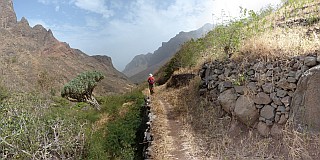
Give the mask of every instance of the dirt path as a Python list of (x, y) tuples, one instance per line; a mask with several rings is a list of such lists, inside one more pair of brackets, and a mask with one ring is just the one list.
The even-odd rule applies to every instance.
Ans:
[(173, 113), (173, 107), (167, 102), (161, 99), (158, 101), (160, 102), (160, 106), (164, 108), (166, 114), (168, 126), (167, 124), (168, 136), (167, 138), (172, 140), (173, 141), (169, 142), (171, 147), (170, 151), (167, 156), (171, 159), (177, 159), (182, 160), (193, 159), (190, 155), (189, 146), (187, 138), (180, 132), (184, 131), (182, 122), (181, 122), (177, 119)]
[(187, 128), (183, 122), (174, 112), (174, 106), (168, 103), (162, 95), (151, 95), (152, 106), (151, 111), (157, 116), (153, 123), (152, 127), (152, 131), (154, 136), (154, 140), (152, 146), (153, 149), (152, 158), (156, 160), (160, 160), (164, 159), (171, 160), (195, 160), (200, 159), (195, 157), (195, 150), (194, 139), (192, 135)]

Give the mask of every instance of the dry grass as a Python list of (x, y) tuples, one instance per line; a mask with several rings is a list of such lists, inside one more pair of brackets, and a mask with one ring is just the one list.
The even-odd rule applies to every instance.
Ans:
[(108, 114), (104, 113), (106, 114), (102, 114), (100, 119), (99, 120), (95, 122), (96, 123), (92, 125), (94, 126), (92, 127), (94, 131), (96, 131), (106, 126), (104, 125), (108, 123), (106, 122), (108, 122), (110, 118)]
[(273, 58), (278, 57), (288, 57), (307, 54), (314, 53), (320, 49), (320, 42), (318, 38), (314, 35), (310, 37), (306, 36), (307, 29), (303, 27), (298, 27), (294, 29), (286, 28), (288, 29), (282, 28), (278, 28), (271, 30), (265, 32), (260, 35), (255, 36), (245, 41), (243, 45), (240, 49), (240, 52), (246, 54), (244, 56)]
[(160, 101), (152, 97), (152, 102), (151, 109), (153, 113), (157, 116), (155, 120), (152, 125), (152, 133), (154, 137), (154, 141), (152, 143), (152, 158), (156, 160), (168, 159), (168, 157), (167, 157), (169, 153), (172, 148), (172, 140), (169, 135), (169, 132), (168, 127), (169, 129), (168, 119), (166, 116), (166, 111)]

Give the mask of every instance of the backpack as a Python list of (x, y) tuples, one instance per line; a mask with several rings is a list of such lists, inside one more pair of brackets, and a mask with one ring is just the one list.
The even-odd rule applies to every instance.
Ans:
[(148, 83), (151, 85), (155, 83), (155, 81), (154, 77), (149, 77), (148, 79)]

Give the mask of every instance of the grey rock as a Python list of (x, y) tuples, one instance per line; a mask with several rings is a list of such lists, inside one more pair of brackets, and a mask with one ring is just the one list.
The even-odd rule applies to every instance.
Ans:
[(273, 87), (274, 87), (272, 83), (264, 83), (266, 84), (262, 85), (262, 88), (265, 93), (269, 93), (273, 92)]
[(288, 77), (295, 77), (296, 75), (296, 71), (291, 71), (288, 73)]
[(277, 107), (278, 109), (278, 105), (274, 104), (276, 103), (271, 103), (271, 106), (276, 109)]
[(288, 93), (288, 92), (284, 90), (278, 89), (277, 92), (277, 96), (281, 98), (285, 97)]
[(297, 86), (297, 89), (294, 94), (292, 98), (291, 108), (291, 112), (293, 119), (294, 126), (297, 128), (300, 127), (304, 128), (309, 131), (316, 132), (320, 132), (320, 120), (319, 116), (320, 110), (320, 94), (319, 90), (320, 74), (320, 65), (317, 66), (312, 68), (304, 73), (300, 79)]
[(264, 137), (268, 137), (270, 134), (270, 129), (267, 125), (267, 124), (263, 122), (259, 122), (257, 126), (257, 129), (260, 135)]
[(205, 78), (207, 81), (210, 77), (211, 73), (211, 69), (206, 69), (205, 72)]
[(296, 77), (295, 75), (296, 80), (299, 80), (302, 75), (302, 70), (298, 70), (296, 73)]
[(288, 119), (289, 119), (289, 113), (285, 113), (285, 118)]
[(286, 107), (286, 112), (289, 112), (290, 111), (290, 107)]
[(304, 64), (301, 68), (302, 72), (304, 72), (310, 69), (311, 68), (305, 65)]
[(217, 83), (216, 85), (215, 81), (210, 81), (208, 84), (207, 88), (210, 90), (211, 90), (217, 87)]
[(224, 81), (223, 84), (225, 88), (232, 88), (233, 86), (232, 82), (228, 81)]
[(253, 68), (254, 70), (259, 71), (266, 69), (265, 68), (265, 66), (263, 62), (259, 62), (257, 63), (253, 66)]
[(252, 69), (250, 69), (247, 73), (248, 76), (251, 76), (255, 74), (255, 71)]
[(269, 95), (263, 92), (258, 93), (255, 97), (254, 100), (254, 102), (257, 104), (268, 104), (272, 102), (272, 101)]
[(231, 73), (231, 70), (229, 68), (225, 68), (224, 75), (224, 76), (229, 77)]
[(221, 73), (218, 77), (218, 79), (224, 81), (225, 80), (225, 76), (222, 74)]
[(256, 82), (249, 82), (246, 87), (250, 90), (256, 92), (257, 86)]
[(280, 137), (282, 134), (282, 130), (280, 126), (276, 124), (274, 124), (271, 128), (270, 133), (272, 137)]
[(242, 86), (234, 86), (235, 91), (240, 94), (244, 94), (244, 88), (246, 87)]
[(320, 63), (320, 55), (318, 55), (317, 58), (317, 62)]
[(281, 113), (285, 113), (286, 112), (286, 108), (283, 106), (278, 106), (278, 107), (276, 111)]
[(276, 95), (276, 92), (274, 92), (270, 94), (270, 97), (271, 99), (278, 98)]
[(309, 56), (304, 59), (304, 64), (309, 67), (313, 67), (313, 66), (317, 65), (317, 59), (318, 58)]
[(293, 91), (289, 91), (288, 94), (288, 96), (293, 97), (294, 93)]
[(274, 72), (279, 73), (283, 70), (279, 67), (275, 67), (273, 70)]
[(282, 97), (281, 102), (286, 106), (284, 107), (288, 107), (290, 105), (291, 101), (291, 97), (289, 96), (287, 96), (283, 98)]
[(266, 69), (270, 70), (274, 69), (274, 68), (273, 64), (268, 64), (266, 67)]
[(277, 86), (281, 88), (287, 90), (285, 89), (290, 89), (290, 84), (287, 80), (286, 78), (283, 78), (279, 80), (277, 84)]
[(248, 126), (253, 126), (256, 121), (258, 120), (259, 116), (258, 108), (257, 110), (256, 108), (252, 98), (248, 96), (241, 95), (237, 100), (236, 103), (234, 112), (236, 117), (238, 117), (239, 120)]
[(223, 71), (219, 69), (214, 69), (214, 73), (219, 75), (223, 73)]
[(276, 114), (275, 117), (275, 122), (278, 123), (280, 119), (280, 116), (282, 115)]
[(229, 113), (233, 112), (237, 98), (237, 95), (234, 89), (231, 89), (227, 90), (220, 94), (218, 98), (218, 102), (219, 102), (223, 110), (227, 112), (228, 113)]
[(270, 120), (273, 119), (274, 119), (275, 115), (275, 107), (274, 109), (271, 105), (267, 105), (263, 107), (260, 112), (260, 116)]
[(296, 83), (297, 79), (296, 81), (295, 77), (288, 77), (287, 80), (289, 83)]
[(281, 115), (280, 120), (279, 119), (278, 124), (283, 125), (287, 122), (287, 117), (286, 119), (285, 115)]
[(298, 63), (295, 63), (292, 67), (292, 69), (297, 70), (301, 67), (301, 64), (297, 62)]
[(267, 77), (272, 77), (273, 75), (273, 71), (272, 70), (268, 70), (266, 74)]
[(263, 117), (259, 117), (259, 121), (265, 122), (267, 120)]
[(273, 125), (273, 121), (271, 120), (266, 120), (266, 125), (268, 126), (272, 126)]

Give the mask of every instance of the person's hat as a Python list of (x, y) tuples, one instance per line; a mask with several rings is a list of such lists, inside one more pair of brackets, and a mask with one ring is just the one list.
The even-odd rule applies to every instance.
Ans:
[(152, 77), (153, 76), (151, 73), (148, 75)]

